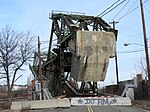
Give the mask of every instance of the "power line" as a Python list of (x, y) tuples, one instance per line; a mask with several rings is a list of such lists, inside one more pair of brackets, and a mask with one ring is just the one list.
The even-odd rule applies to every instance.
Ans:
[[(137, 1), (138, 0), (135, 0), (135, 1), (125, 14), (118, 19), (119, 20), (123, 19), (123, 18), (135, 10), (139, 7), (139, 5), (133, 9), (132, 8)], [(131, 11), (131, 9), (132, 9), (132, 10)]]
[(121, 0), (119, 0), (114, 3), (109, 7), (101, 13), (97, 16), (100, 16), (112, 7), (117, 3)]
[[(125, 30), (122, 31), (121, 29), (120, 33), (124, 33), (128, 36), (136, 37), (141, 38), (142, 34), (142, 33), (135, 29), (131, 29), (128, 27), (124, 27), (126, 26), (119, 25), (118, 28), (123, 28)], [(132, 33), (135, 32), (137, 33)], [(132, 32), (129, 32), (130, 31)], [(137, 36), (137, 34), (138, 34), (138, 35)]]
[[(50, 41), (48, 40), (43, 40), (45, 41), (40, 41), (41, 44), (48, 43)], [(55, 41), (59, 39), (54, 39), (51, 41)]]
[(116, 53), (132, 53), (144, 51), (144, 49), (140, 49), (136, 50), (126, 51), (120, 51)]
[[(136, 50), (126, 51), (120, 51), (116, 53), (132, 53), (144, 51), (144, 49), (134, 49)], [(148, 47), (149, 49), (150, 47), (150, 46)]]
[(148, 1), (150, 0), (145, 0), (147, 1), (143, 2), (143, 4), (147, 2)]
[(144, 7), (149, 14), (150, 14), (150, 12), (144, 5)]
[(113, 10), (126, 1), (127, 0), (124, 0), (117, 5), (111, 9), (107, 12), (102, 15), (101, 17), (105, 16), (107, 14)]
[(138, 6), (136, 7), (132, 10), (124, 15), (118, 19), (119, 21), (132, 12), (138, 8), (140, 6)]
[(132, 9), (135, 4), (138, 0), (135, 0), (134, 2), (128, 10), (127, 12), (131, 10), (129, 9)]
[(126, 6), (129, 2), (131, 0), (126, 1), (128, 2), (123, 6), (123, 8), (121, 8), (121, 10), (114, 16), (113, 21), (115, 18), (115, 17), (119, 15), (124, 8), (124, 7), (126, 7)]
[[(129, 14), (135, 10), (139, 7), (139, 5), (133, 9), (132, 10), (128, 12), (124, 15), (117, 20), (119, 21)], [(143, 2), (143, 4), (147, 2), (149, 0), (145, 0), (147, 1)], [(132, 5), (130, 9), (132, 8), (136, 1), (135, 1), (133, 5)]]

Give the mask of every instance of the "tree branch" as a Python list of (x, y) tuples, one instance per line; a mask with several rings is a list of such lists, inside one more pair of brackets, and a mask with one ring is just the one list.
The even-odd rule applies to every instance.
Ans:
[(8, 78), (5, 76), (4, 77), (0, 77), (0, 79)]
[(21, 75), (17, 77), (14, 81), (14, 83), (21, 77), (24, 75)]
[[(34, 40), (33, 36), (30, 35), (30, 32), (24, 33), (23, 32), (19, 33), (18, 33), (13, 30), (12, 30), (10, 26), (6, 26), (6, 27), (1, 30), (3, 31), (0, 31), (0, 70), (5, 71), (5, 73), (1, 72), (0, 73), (2, 76), (1, 75), (0, 79), (5, 78), (7, 79), (8, 91), (9, 95), (10, 95), (14, 84), (22, 75), (16, 78), (17, 74), (17, 73), (26, 62), (28, 62), (32, 55), (34, 51)], [(10, 78), (12, 75), (12, 79), (10, 82)]]

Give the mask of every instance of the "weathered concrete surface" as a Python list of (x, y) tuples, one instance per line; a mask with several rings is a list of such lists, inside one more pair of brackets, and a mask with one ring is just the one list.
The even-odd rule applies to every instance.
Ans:
[(80, 97), (78, 98), (71, 98), (71, 105), (76, 106), (86, 106), (90, 105), (99, 106), (109, 106), (113, 105), (111, 106), (120, 105), (131, 105), (131, 101), (130, 98), (126, 97), (115, 97), (117, 98), (113, 97), (108, 98), (110, 97)]
[(47, 100), (43, 100), (29, 101), (16, 102), (12, 102), (11, 109), (12, 110), (20, 110), (24, 108), (37, 109), (51, 108), (54, 107), (70, 107), (70, 102), (68, 98), (63, 98), (65, 99), (57, 99)]
[(114, 57), (115, 55), (115, 47), (116, 45), (115, 36), (113, 32), (109, 32), (91, 31), (77, 31), (76, 44), (76, 51), (74, 48), (75, 53), (73, 53), (72, 63), (71, 68), (71, 77), (78, 81), (104, 81), (106, 74), (110, 57)]

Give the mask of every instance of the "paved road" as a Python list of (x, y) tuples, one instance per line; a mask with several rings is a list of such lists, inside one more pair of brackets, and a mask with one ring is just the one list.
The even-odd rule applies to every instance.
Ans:
[(81, 107), (77, 107), (63, 108), (50, 109), (42, 110), (35, 110), (31, 112), (150, 112), (150, 111), (141, 109), (136, 107), (130, 106), (83, 106)]

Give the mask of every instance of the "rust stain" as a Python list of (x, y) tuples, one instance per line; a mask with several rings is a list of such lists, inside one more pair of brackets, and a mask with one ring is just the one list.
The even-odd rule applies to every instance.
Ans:
[(105, 57), (103, 69), (102, 75), (105, 71), (106, 67), (107, 63), (106, 64), (106, 59)]
[[(88, 80), (95, 81), (103, 81), (105, 78), (108, 65), (109, 57), (115, 51), (110, 49), (116, 44), (114, 42), (113, 35), (110, 33), (109, 32), (107, 36), (107, 32), (89, 31), (78, 31), (77, 34), (77, 42), (76, 47), (79, 51), (80, 58), (78, 60), (77, 65), (76, 63), (78, 69), (77, 70), (75, 66), (74, 68), (72, 72), (72, 73), (74, 72), (77, 74), (73, 74), (74, 76), (73, 78), (77, 79), (79, 81), (90, 81)], [(85, 58), (87, 56), (86, 60), (85, 62)]]

